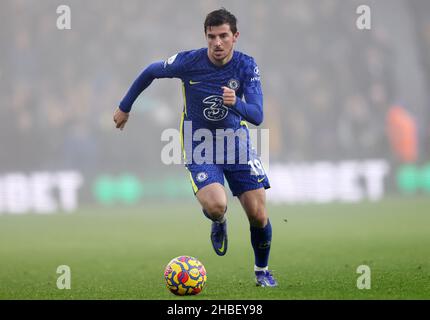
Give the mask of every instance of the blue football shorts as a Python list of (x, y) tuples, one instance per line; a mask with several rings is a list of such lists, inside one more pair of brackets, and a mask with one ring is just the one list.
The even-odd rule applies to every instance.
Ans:
[(233, 196), (238, 196), (247, 191), (263, 188), (267, 189), (270, 188), (270, 183), (258, 156), (254, 154), (250, 159), (247, 164), (187, 164), (186, 166), (189, 172), (192, 186), (194, 194), (207, 185), (214, 183), (219, 183), (224, 186), (224, 176), (227, 181)]

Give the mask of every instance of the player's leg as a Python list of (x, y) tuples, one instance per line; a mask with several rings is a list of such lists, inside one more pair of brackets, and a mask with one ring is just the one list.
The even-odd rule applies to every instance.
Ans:
[(238, 196), (240, 202), (246, 213), (251, 227), (260, 228), (264, 228), (268, 223), (268, 217), (266, 209), (266, 194), (264, 188), (258, 188), (258, 189), (246, 191)]
[(224, 187), (219, 183), (212, 183), (201, 188), (196, 194), (196, 197), (201, 205), (204, 213), (206, 217), (214, 221), (221, 221), (225, 219), (224, 215), (226, 211), (227, 205), (227, 198)]
[(226, 254), (228, 245), (227, 232), (227, 223), (225, 217), (227, 206), (227, 198), (224, 187), (224, 176), (221, 167), (213, 164), (200, 164), (202, 165), (192, 164), (187, 166), (190, 173), (190, 178), (193, 188), (195, 194), (202, 207), (202, 210), (206, 217), (212, 221), (211, 232), (211, 239), (212, 245), (216, 253), (221, 256)]
[(202, 207), (203, 212), (208, 219), (212, 220), (211, 233), (211, 239), (212, 245), (217, 255), (222, 256), (226, 254), (228, 246), (227, 227), (227, 222), (225, 216), (227, 205), (227, 197), (223, 186), (218, 183), (212, 183), (204, 187), (197, 192), (196, 196)]
[(254, 268), (257, 286), (276, 286), (277, 284), (268, 268), (268, 263), (272, 237), (272, 230), (266, 207), (266, 196), (265, 189), (270, 188), (270, 183), (262, 164), (258, 156), (254, 150), (250, 147), (249, 151), (250, 161), (246, 164), (237, 164), (224, 167), (224, 173), (233, 195), (238, 197), (247, 215), (250, 225), (251, 242), (254, 252), (255, 263)]
[(266, 195), (264, 187), (263, 188), (247, 191), (239, 195), (239, 200), (247, 215), (250, 224), (251, 242), (254, 252), (255, 262), (254, 270), (256, 275), (256, 283), (260, 286), (276, 286), (277, 284), (271, 273), (268, 269), (268, 264), (270, 252), (272, 236), (272, 230), (266, 207)]

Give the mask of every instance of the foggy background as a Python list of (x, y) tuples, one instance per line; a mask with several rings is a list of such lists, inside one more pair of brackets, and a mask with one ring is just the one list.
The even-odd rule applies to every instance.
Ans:
[[(411, 0), (343, 1), (339, 0), (275, 1), (136, 1), (59, 1), (3, 0), (0, 5), (0, 105), (3, 117), (0, 129), (0, 193), (5, 194), (7, 176), (16, 173), (29, 177), (35, 172), (57, 172), (72, 170), (83, 176), (78, 202), (109, 202), (103, 182), (119, 179), (126, 185), (123, 198), (135, 203), (147, 198), (159, 197), (164, 199), (193, 198), (188, 174), (182, 165), (166, 166), (160, 161), (160, 153), (166, 143), (161, 141), (161, 133), (168, 128), (178, 128), (183, 103), (179, 79), (155, 80), (135, 103), (125, 130), (121, 132), (116, 129), (112, 120), (113, 111), (139, 73), (152, 62), (166, 59), (180, 51), (206, 47), (203, 25), (206, 14), (223, 6), (237, 16), (240, 35), (236, 49), (254, 57), (259, 67), (263, 86), (265, 119), (262, 128), (270, 128), (270, 162), (274, 164), (329, 162), (334, 163), (349, 160), (383, 159), (391, 166), (385, 180), (387, 195), (428, 193), (430, 189), (430, 171), (423, 169), (430, 156), (430, 93), (430, 2), (425, 0)], [(358, 5), (367, 4), (371, 10), (371, 30), (359, 30), (356, 25)], [(58, 30), (56, 8), (63, 4), (71, 8), (71, 30)], [(401, 168), (406, 168), (404, 189), (397, 174)], [(128, 198), (127, 189), (138, 184), (138, 194)]]

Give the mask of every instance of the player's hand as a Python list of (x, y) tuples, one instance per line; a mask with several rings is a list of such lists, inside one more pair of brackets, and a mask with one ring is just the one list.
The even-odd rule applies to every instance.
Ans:
[(116, 128), (118, 128), (121, 130), (123, 130), (126, 123), (128, 121), (129, 113), (126, 113), (119, 109), (119, 107), (117, 107), (114, 112), (113, 119), (116, 125)]
[(224, 86), (222, 87), (223, 91), (223, 101), (224, 105), (229, 106), (234, 106), (236, 102), (236, 98), (235, 91), (227, 87)]

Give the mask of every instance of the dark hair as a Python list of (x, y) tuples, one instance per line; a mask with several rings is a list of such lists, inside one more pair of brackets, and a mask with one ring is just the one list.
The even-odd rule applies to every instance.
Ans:
[(206, 35), (207, 27), (218, 26), (225, 24), (229, 24), (232, 32), (234, 35), (237, 31), (237, 20), (235, 16), (224, 8), (221, 8), (221, 9), (210, 12), (206, 17), (204, 24), (204, 31)]

